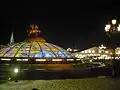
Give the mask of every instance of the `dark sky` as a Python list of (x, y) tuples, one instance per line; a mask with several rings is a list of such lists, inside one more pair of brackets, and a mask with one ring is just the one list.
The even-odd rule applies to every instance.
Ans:
[(115, 17), (115, 18), (120, 19), (120, 7), (114, 6), (111, 4), (106, 5), (106, 3), (90, 4), (85, 4), (83, 5), (82, 3), (74, 2), (69, 3), (67, 2), (61, 2), (63, 3), (56, 2), (59, 4), (52, 4), (52, 2), (44, 2), (44, 4), (40, 3), (41, 4), (35, 4), (31, 5), (27, 4), (23, 5), (17, 5), (7, 6), (6, 8), (2, 8), (1, 6), (1, 14), (0, 19), (1, 27), (0, 32), (1, 30), (0, 37), (0, 44), (7, 44), (9, 41), (12, 30), (14, 33), (14, 37), (16, 42), (19, 42), (24, 40), (28, 37), (27, 36), (26, 30), (29, 24), (34, 23), (39, 25), (40, 27), (41, 33), (42, 31), (41, 36), (45, 38), (47, 41), (56, 45), (63, 46), (61, 47), (66, 48), (71, 47), (71, 48), (75, 47), (81, 49), (85, 48), (90, 47), (93, 45), (98, 45), (102, 43), (106, 43), (106, 35), (104, 31), (104, 27), (106, 23), (110, 20)]

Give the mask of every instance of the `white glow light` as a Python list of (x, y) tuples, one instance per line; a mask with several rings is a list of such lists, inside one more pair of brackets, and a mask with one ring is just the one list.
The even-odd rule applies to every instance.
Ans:
[(14, 70), (14, 73), (16, 73), (16, 75), (19, 71), (18, 67), (17, 69), (16, 67)]
[(46, 59), (36, 59), (36, 61), (46, 61)]
[(116, 24), (116, 20), (114, 20), (116, 19), (112, 20), (112, 24), (115, 25)]
[(120, 23), (118, 27), (117, 28), (119, 32), (120, 30)]
[(1, 58), (1, 60), (11, 61), (10, 60), (12, 59), (5, 58)]
[(28, 59), (15, 59), (18, 61), (28, 61)]
[(52, 59), (52, 61), (62, 61), (62, 59)]
[(110, 30), (106, 27), (105, 26), (105, 31), (108, 32)]
[(67, 61), (74, 61), (74, 59), (67, 59)]
[(107, 27), (106, 28), (109, 30), (111, 27), (111, 25), (109, 24), (105, 26)]

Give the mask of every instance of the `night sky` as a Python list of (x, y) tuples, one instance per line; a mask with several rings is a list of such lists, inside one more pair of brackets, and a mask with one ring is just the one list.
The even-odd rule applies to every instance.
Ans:
[(66, 49), (66, 48), (70, 47), (71, 48), (75, 48), (82, 49), (87, 48), (107, 42), (106, 39), (107, 37), (104, 30), (105, 24), (110, 20), (115, 17), (115, 18), (120, 19), (120, 7), (114, 6), (114, 7), (110, 4), (108, 5), (100, 3), (102, 4), (85, 5), (82, 5), (82, 3), (74, 2), (69, 3), (67, 2), (61, 2), (63, 3), (56, 2), (59, 4), (53, 4), (49, 2), (45, 2), (44, 4), (42, 3), (36, 5), (36, 4), (31, 5), (27, 4), (23, 5), (14, 5), (4, 8), (1, 7), (1, 14), (0, 18), (1, 26), (0, 32), (1, 30), (0, 37), (0, 44), (7, 44), (9, 41), (12, 30), (14, 33), (15, 42), (19, 42), (24, 40), (27, 38), (27, 34), (26, 30), (29, 24), (35, 23), (35, 24), (39, 25), (41, 32), (41, 36), (49, 42), (62, 47)]

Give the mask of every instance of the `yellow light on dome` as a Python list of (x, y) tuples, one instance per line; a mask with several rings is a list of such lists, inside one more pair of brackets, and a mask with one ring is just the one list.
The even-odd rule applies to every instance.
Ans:
[(57, 52), (59, 50), (55, 49), (52, 49), (53, 52)]

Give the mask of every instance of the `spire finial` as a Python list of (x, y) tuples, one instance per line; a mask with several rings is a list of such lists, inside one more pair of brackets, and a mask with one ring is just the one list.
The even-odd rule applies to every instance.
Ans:
[(10, 44), (13, 44), (14, 43), (14, 39), (13, 32), (12, 32), (10, 40)]
[(34, 37), (38, 36), (40, 33), (40, 31), (37, 25), (33, 24), (31, 24), (28, 28), (27, 30), (28, 34), (29, 37), (32, 37), (30, 36)]

